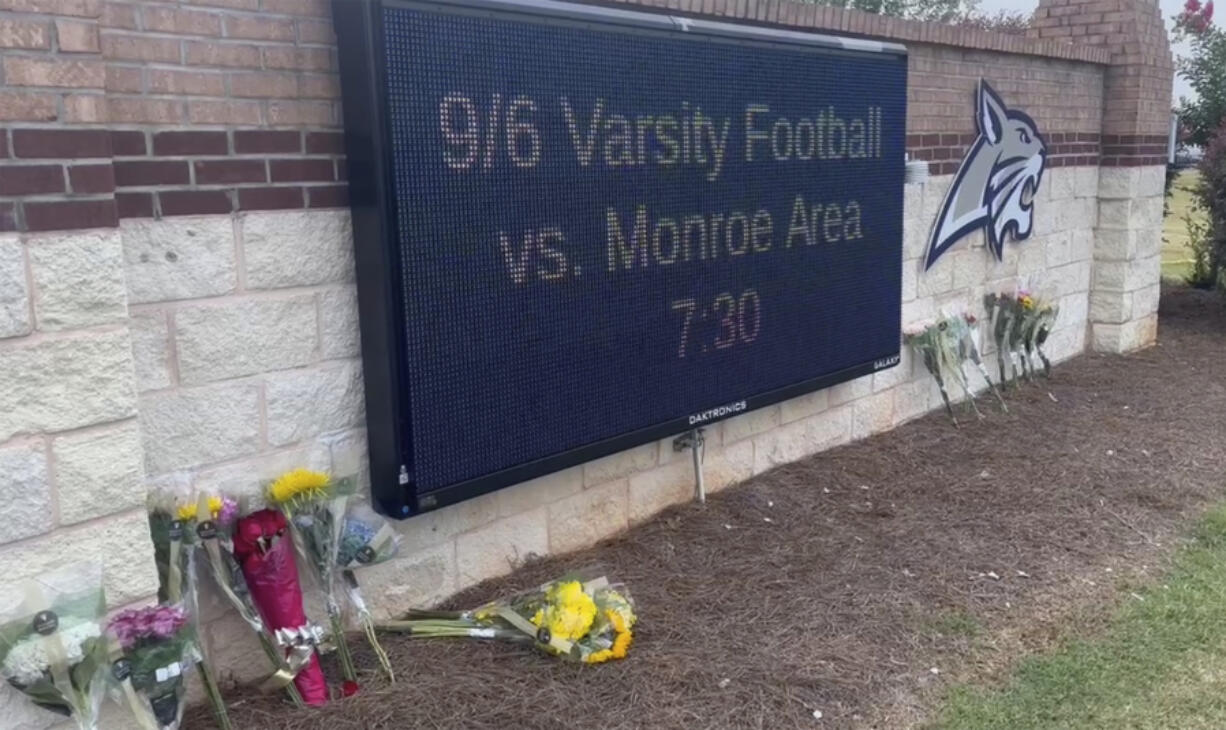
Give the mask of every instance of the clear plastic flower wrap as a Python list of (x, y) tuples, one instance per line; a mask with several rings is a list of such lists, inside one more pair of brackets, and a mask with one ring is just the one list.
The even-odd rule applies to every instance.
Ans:
[[(1002, 387), (1009, 381), (1020, 388), (1020, 378), (1033, 382), (1036, 371), (1033, 357), (1039, 357), (1045, 376), (1050, 377), (1050, 360), (1042, 349), (1052, 330), (1059, 313), (1058, 305), (1047, 301), (1020, 286), (1015, 294), (1001, 293), (988, 293), (984, 300), (996, 346)], [(1006, 364), (1011, 373), (1006, 375)]]
[(180, 607), (184, 612), (188, 623), (182, 628), (184, 642), (190, 642), (192, 656), (198, 670), (217, 723), (222, 730), (229, 730), (231, 726), (225, 704), (199, 640), (200, 629), (198, 597), (201, 532), (207, 532), (219, 523), (233, 520), (238, 506), (233, 500), (202, 494), (188, 496), (155, 491), (150, 493), (147, 499), (148, 518), (159, 580), (158, 600), (162, 605)]
[(94, 730), (97, 726), (97, 716), (106, 685), (103, 674), (107, 661), (107, 645), (100, 622), (106, 610), (101, 565), (96, 563), (76, 563), (14, 585), (0, 586), (0, 675), (39, 706), (62, 715), (71, 716), (82, 730)]
[(221, 508), (213, 525), (196, 532), (203, 562), (212, 576), (216, 587), (252, 631), (273, 669), (273, 674), (262, 683), (263, 689), (270, 691), (283, 689), (296, 707), (304, 707), (305, 703), (293, 682), (299, 672), (306, 667), (314, 651), (313, 647), (287, 643), (285, 635), (277, 635), (266, 625), (255, 604), (234, 550), (239, 515), (247, 511), (239, 500), (228, 494), (220, 494)]
[(632, 598), (624, 585), (612, 583), (604, 576), (585, 578), (591, 571), (559, 578), (536, 589), (465, 611), (410, 611), (404, 619), (381, 622), (378, 628), (424, 638), (459, 637), (502, 640), (530, 644), (547, 653), (576, 662), (595, 664), (626, 657), (630, 647), (637, 618)]
[(355, 569), (384, 562), (395, 556), (399, 548), (400, 538), (385, 518), (375, 512), (370, 506), (360, 503), (351, 503), (344, 519), (344, 525), (341, 533), (336, 564), (343, 569)]
[(233, 540), (233, 555), (239, 564), (253, 604), (257, 608), (265, 626), (276, 636), (286, 662), (295, 664), (292, 680), (299, 696), (307, 705), (318, 706), (326, 704), (329, 698), (327, 684), (319, 664), (316, 649), (321, 633), (307, 619), (303, 605), (303, 596), (287, 522), (284, 515), (274, 510), (264, 508), (238, 519)]
[(183, 604), (164, 604), (156, 606), (125, 610), (116, 615), (107, 627), (111, 639), (111, 663), (112, 675), (123, 699), (144, 730), (177, 730), (181, 723), (186, 696), (186, 677), (200, 659), (196, 635), (189, 612)]
[(396, 681), (390, 660), (377, 637), (373, 616), (362, 595), (355, 572), (359, 568), (385, 562), (395, 556), (399, 549), (400, 537), (386, 520), (367, 505), (362, 503), (350, 503), (341, 534), (336, 563), (341, 570), (341, 577), (345, 595), (354, 611), (370, 646), (375, 654), (389, 680)]
[(346, 600), (354, 607), (367, 639), (389, 680), (394, 681), (394, 674), (389, 660), (376, 636), (372, 617), (362, 597), (352, 566), (368, 565), (390, 558), (397, 550), (397, 539), (389, 525), (366, 507), (353, 501), (357, 481), (351, 477), (334, 478), (326, 473), (296, 468), (266, 485), (269, 501), (281, 510), (292, 529), (294, 544), (302, 564), (308, 568), (323, 596), (329, 617), (333, 640), (345, 680), (344, 693), (348, 695), (358, 690), (356, 669), (346, 640), (343, 604)]

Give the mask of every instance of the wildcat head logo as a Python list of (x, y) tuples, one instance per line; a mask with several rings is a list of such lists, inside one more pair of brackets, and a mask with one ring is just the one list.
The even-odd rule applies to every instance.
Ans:
[(982, 79), (977, 92), (976, 119), (979, 135), (963, 162), (945, 199), (933, 230), (926, 257), (925, 269), (930, 268), (942, 254), (970, 232), (986, 227), (988, 246), (999, 261), (1003, 258), (1003, 245), (1007, 233), (1020, 242), (1029, 237), (1033, 228), (1033, 201), (1045, 167), (1047, 147), (1033, 120), (1023, 112), (1007, 108), (999, 95)]

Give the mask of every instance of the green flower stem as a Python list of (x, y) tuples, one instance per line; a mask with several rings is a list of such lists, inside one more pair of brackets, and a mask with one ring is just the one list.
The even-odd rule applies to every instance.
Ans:
[[(270, 662), (278, 670), (285, 666), (285, 659), (283, 655), (264, 631), (259, 631), (258, 636), (260, 643), (266, 654)], [(302, 709), (306, 707), (305, 703), (302, 698), (295, 685), (291, 682), (285, 686), (285, 690), (295, 708)]]
[(464, 620), (464, 613), (459, 611), (438, 611), (411, 609), (405, 615), (405, 620), (435, 620), (458, 621)]
[(333, 640), (341, 665), (343, 677), (347, 680), (357, 682), (356, 670), (346, 641), (344, 628), (339, 611), (330, 611), (330, 620)]
[[(393, 620), (379, 623), (376, 627), (380, 630), (406, 634), (412, 637), (433, 638), (479, 638), (531, 642), (531, 638), (516, 630), (503, 627), (482, 625), (472, 621), (459, 620), (455, 621), (424, 619), (426, 620)], [(473, 629), (492, 633), (487, 636), (472, 636)]]
[(395, 674), (390, 659), (378, 640), (374, 624), (369, 615), (364, 613), (362, 623), (363, 629), (369, 645), (376, 655), (384, 672), (388, 678), (389, 682), (395, 682)]
[(201, 661), (196, 663), (217, 722), (221, 730), (233, 730), (225, 704), (208, 663)]

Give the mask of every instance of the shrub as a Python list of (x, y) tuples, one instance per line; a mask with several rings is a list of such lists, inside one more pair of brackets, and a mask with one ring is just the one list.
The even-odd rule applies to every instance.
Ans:
[(1179, 114), (1189, 143), (1204, 146), (1226, 117), (1226, 31), (1213, 24), (1213, 1), (1202, 4), (1201, 0), (1186, 0), (1183, 11), (1174, 17), (1174, 39), (1187, 43), (1190, 52), (1177, 60), (1177, 72), (1185, 78), (1195, 94), (1193, 99), (1181, 98)]
[(1025, 13), (1009, 10), (999, 10), (994, 14), (985, 14), (974, 10), (952, 20), (953, 24), (962, 27), (966, 27), (1012, 35), (1026, 35), (1031, 23), (1031, 16)]
[(1166, 167), (1164, 186), (1164, 208), (1163, 212), (1164, 218), (1170, 214), (1170, 202), (1173, 191), (1173, 184), (1180, 171), (1176, 165), (1168, 163)]
[(1217, 276), (1215, 272), (1216, 266), (1216, 256), (1209, 233), (1210, 227), (1207, 221), (1189, 213), (1184, 215), (1184, 220), (1188, 233), (1188, 245), (1192, 254), (1192, 266), (1185, 278), (1186, 283), (1193, 287), (1204, 289), (1214, 288)]
[(1200, 281), (1190, 283), (1206, 287), (1221, 286), (1223, 267), (1226, 262), (1226, 121), (1223, 121), (1209, 138), (1203, 158), (1198, 166), (1201, 178), (1196, 190), (1196, 207), (1205, 212), (1207, 221), (1202, 227), (1188, 220), (1189, 232), (1196, 262), (1193, 273)]

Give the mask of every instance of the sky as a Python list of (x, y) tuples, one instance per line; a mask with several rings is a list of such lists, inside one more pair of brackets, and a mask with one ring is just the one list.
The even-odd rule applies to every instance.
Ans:
[[(1038, 0), (980, 0), (980, 9), (987, 14), (993, 14), (999, 10), (1020, 11), (1026, 13), (1032, 12), (1038, 6)], [(1172, 25), (1171, 18), (1181, 10), (1185, 0), (1159, 0), (1168, 31)], [(1191, 96), (1192, 93), (1186, 81), (1176, 75), (1174, 86), (1173, 101), (1177, 102), (1180, 96)], [(1172, 51), (1177, 57), (1181, 54), (1187, 52), (1186, 44), (1177, 44), (1172, 41)]]

